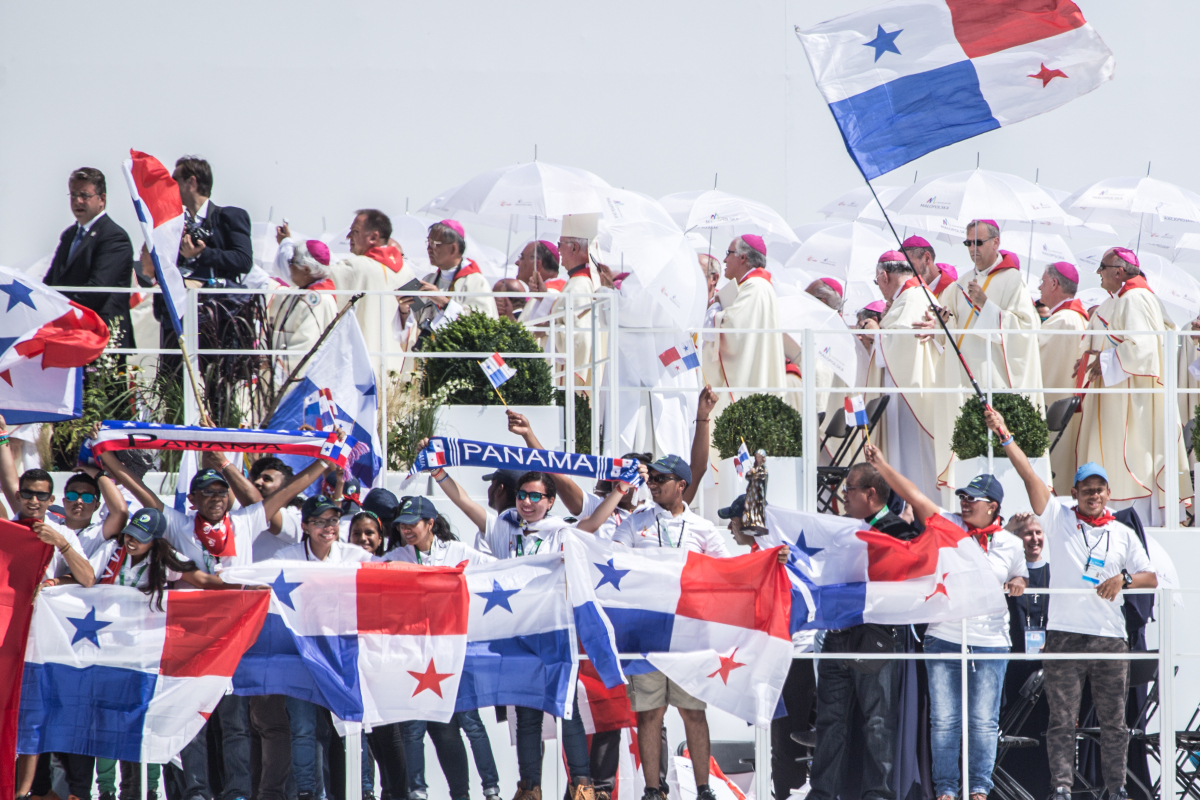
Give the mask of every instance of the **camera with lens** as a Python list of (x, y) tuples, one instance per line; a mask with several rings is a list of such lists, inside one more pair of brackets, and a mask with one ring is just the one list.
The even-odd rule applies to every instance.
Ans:
[(189, 236), (194, 244), (198, 244), (202, 242), (206, 245), (210, 244), (211, 232), (203, 227), (201, 222), (191, 220), (184, 223), (184, 235)]

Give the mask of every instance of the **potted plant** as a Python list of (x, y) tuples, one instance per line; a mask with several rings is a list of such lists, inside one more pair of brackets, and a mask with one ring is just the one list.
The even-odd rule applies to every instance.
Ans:
[[(1018, 512), (1031, 510), (1023, 482), (1010, 463), (997, 438), (988, 431), (983, 416), (984, 408), (977, 397), (971, 397), (963, 405), (953, 431), (951, 449), (957, 459), (954, 470), (955, 486), (964, 486), (977, 475), (988, 472), (988, 450), (990, 438), (992, 454), (992, 470), (1006, 491), (1002, 514), (1007, 518)], [(1015, 393), (993, 394), (992, 405), (1003, 417), (1017, 444), (1028, 457), (1035, 470), (1049, 485), (1053, 482), (1048, 453), (1050, 438), (1043, 414), (1025, 395)], [(1060, 442), (1059, 447), (1072, 445)]]
[(743, 398), (726, 407), (716, 420), (713, 429), (713, 444), (721, 459), (718, 466), (718, 501), (725, 507), (745, 490), (745, 480), (737, 476), (734, 459), (743, 440), (752, 455), (760, 449), (766, 453), (768, 475), (767, 502), (785, 508), (801, 508), (804, 489), (804, 470), (802, 444), (803, 424), (801, 415), (776, 395), (754, 394)]

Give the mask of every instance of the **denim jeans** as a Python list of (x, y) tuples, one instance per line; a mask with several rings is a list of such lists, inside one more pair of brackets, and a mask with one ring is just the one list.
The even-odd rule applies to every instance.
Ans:
[[(520, 778), (528, 788), (540, 786), (542, 767), (542, 727), (544, 713), (539, 709), (516, 707), (517, 755)], [(591, 774), (586, 735), (576, 699), (571, 720), (562, 720), (562, 747), (568, 770), (573, 780), (579, 778), (590, 778)]]
[[(215, 709), (220, 726), (224, 758), (224, 789), (223, 800), (245, 799), (251, 796), (250, 777), (249, 698), (235, 695), (225, 695)], [(207, 722), (180, 754), (181, 768), (170, 768), (182, 793), (182, 800), (208, 800), (211, 795), (208, 770)]]
[(469, 768), (466, 751), (456, 718), (447, 723), (415, 720), (399, 723), (402, 731), (408, 775), (408, 797), (412, 800), (423, 800), (428, 797), (428, 788), (425, 781), (424, 738), (427, 731), (434, 744), (438, 759), (448, 784), (451, 800), (466, 800), (469, 796)]
[[(959, 797), (962, 708), (961, 701), (961, 662), (957, 660), (928, 660), (926, 664), (929, 681), (931, 729), (932, 771), (935, 796)], [(967, 794), (989, 794), (993, 787), (992, 774), (994, 770), (998, 740), (998, 718), (1007, 660), (978, 660), (968, 662), (968, 716), (969, 738)], [(961, 646), (928, 635), (924, 641), (924, 652), (929, 653), (960, 653)], [(1011, 648), (968, 646), (970, 653), (1009, 653)]]
[(455, 713), (455, 720), (466, 735), (471, 748), (476, 767), (479, 773), (483, 790), (486, 796), (489, 789), (499, 790), (499, 775), (487, 732), (477, 709)]
[[(318, 732), (322, 726), (318, 726), (318, 716), (322, 711), (313, 703), (289, 697), (285, 700), (290, 721), (292, 757), (292, 769), (296, 784), (296, 790), (300, 793), (310, 793), (316, 796), (324, 781), (318, 779), (318, 770), (322, 770), (323, 759), (319, 759)], [(328, 747), (328, 740), (320, 743)]]

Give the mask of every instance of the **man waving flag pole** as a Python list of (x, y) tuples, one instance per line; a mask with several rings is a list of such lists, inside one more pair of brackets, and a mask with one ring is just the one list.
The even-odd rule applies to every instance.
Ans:
[(156, 282), (161, 287), (168, 315), (178, 341), (202, 418), (211, 427), (213, 423), (206, 410), (193, 365), (188, 355), (182, 328), (182, 310), (186, 307), (187, 293), (183, 278), (177, 267), (178, 251), (184, 228), (184, 212), (178, 185), (164, 165), (151, 155), (130, 149), (130, 159), (123, 162), (123, 170), (154, 269)]
[[(1032, 8), (1015, 0), (894, 0), (795, 32), (804, 46), (817, 83), (831, 110), (852, 159), (862, 174), (898, 243), (902, 242), (869, 181), (934, 150), (1053, 109), (1095, 89), (1113, 76), (1114, 56), (1071, 0), (1049, 0)], [(924, 283), (920, 284), (982, 404), (987, 401)]]

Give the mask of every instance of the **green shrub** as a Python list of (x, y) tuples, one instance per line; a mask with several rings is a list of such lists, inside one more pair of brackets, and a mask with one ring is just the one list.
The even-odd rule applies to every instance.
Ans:
[(743, 439), (751, 454), (762, 448), (769, 457), (802, 457), (802, 419), (800, 414), (776, 395), (754, 394), (737, 401), (725, 409), (716, 420), (713, 432), (713, 443), (723, 460), (735, 456)]
[[(577, 390), (575, 398), (575, 453), (591, 455), (591, 438), (592, 420), (590, 403), (586, 394)], [(565, 407), (565, 392), (561, 390), (554, 390), (556, 406)], [(565, 441), (566, 435), (564, 414), (564, 428), (562, 432), (563, 441)]]
[[(495, 320), (478, 311), (462, 315), (424, 340), (418, 349), (427, 352), (542, 353), (532, 334), (522, 325), (506, 318)], [(445, 385), (453, 381), (461, 381), (462, 385), (449, 393), (445, 401), (448, 405), (500, 405), (501, 400), (480, 367), (481, 358), (448, 359), (437, 358), (424, 360), (424, 383), (422, 389), (424, 396), (433, 396)], [(500, 391), (508, 405), (550, 405), (553, 398), (550, 367), (544, 358), (515, 358), (505, 361), (517, 374), (501, 386)]]
[(1200, 455), (1200, 405), (1197, 405), (1194, 410), (1194, 417), (1197, 423), (1193, 426), (1192, 435), (1192, 441), (1193, 453)]
[[(993, 394), (993, 406), (1003, 417), (1009, 431), (1014, 437), (1016, 443), (1030, 459), (1046, 455), (1050, 440), (1044, 417), (1029, 399), (1020, 394)], [(984, 409), (978, 398), (973, 396), (963, 406), (955, 425), (950, 448), (958, 458), (963, 460), (986, 456), (988, 451), (988, 439), (991, 434), (987, 429), (983, 415)], [(992, 449), (994, 457), (1001, 458), (1007, 457), (998, 440), (993, 437)]]

